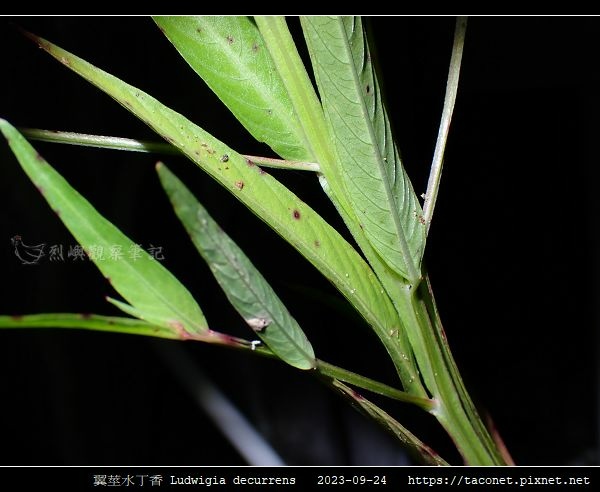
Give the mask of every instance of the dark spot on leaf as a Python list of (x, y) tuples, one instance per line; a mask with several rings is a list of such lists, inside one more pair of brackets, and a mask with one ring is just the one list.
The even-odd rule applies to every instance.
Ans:
[(233, 36), (229, 35), (228, 35), (226, 39), (227, 39), (227, 41), (230, 45), (233, 44), (234, 40)]
[(200, 151), (196, 150), (194, 152), (195, 155), (200, 156)]
[(314, 242), (314, 246), (317, 247), (317, 248), (321, 246), (320, 241), (316, 240)]
[(419, 222), (423, 225), (427, 224), (426, 223), (426, 222), (425, 218), (421, 215), (419, 215), (418, 220), (419, 218)]
[(235, 184), (236, 188), (239, 188), (237, 189), (242, 190), (244, 187), (244, 182), (240, 180), (241, 181), (236, 181)]
[(249, 159), (246, 159), (246, 164), (250, 167), (256, 166), (254, 165), (256, 164)]
[(371, 88), (369, 84), (367, 84), (366, 89), (366, 93), (369, 94), (371, 90)]
[(207, 153), (213, 155), (211, 154), (215, 154), (215, 150), (213, 149), (207, 148)]
[(257, 42), (253, 43), (252, 47), (252, 51), (255, 53), (257, 52), (259, 47), (257, 43), (255, 43)]
[(112, 320), (108, 320), (108, 324), (110, 325), (114, 325), (116, 323)]
[(267, 112), (267, 113), (270, 117), (272, 114), (272, 109), (268, 109)]
[(295, 209), (293, 212), (293, 215), (294, 219), (299, 220), (300, 220), (301, 216), (300, 212), (299, 211)]
[(91, 314), (89, 313), (82, 313), (78, 316), (80, 316), (80, 318), (86, 320), (91, 318)]
[(196, 32), (200, 34), (201, 32), (202, 34), (202, 29), (201, 27), (197, 27), (196, 30)]
[(207, 146), (207, 144), (205, 143), (201, 143), (201, 147), (206, 148)]
[(23, 318), (23, 316), (21, 315), (12, 315), (10, 316), (13, 321), (21, 321)]
[(263, 170), (265, 169), (259, 168), (259, 173), (260, 175), (264, 175), (268, 173), (265, 171)]
[(221, 162), (228, 162), (229, 158), (230, 157), (226, 154), (223, 154), (221, 158), (220, 159)]

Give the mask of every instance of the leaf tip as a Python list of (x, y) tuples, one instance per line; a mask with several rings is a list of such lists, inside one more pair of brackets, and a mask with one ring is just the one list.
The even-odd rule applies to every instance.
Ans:
[(36, 35), (17, 25), (16, 28), (21, 34), (33, 42), (38, 45), (38, 47), (48, 51), (50, 47), (50, 43), (44, 39)]

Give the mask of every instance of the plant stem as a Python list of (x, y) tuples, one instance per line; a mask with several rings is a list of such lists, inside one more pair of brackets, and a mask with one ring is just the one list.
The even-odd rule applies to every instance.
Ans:
[(438, 405), (430, 413), (435, 416), (451, 437), (467, 465), (505, 465), (506, 461), (484, 425), (463, 383), (449, 348), (438, 313), (430, 286), (428, 281), (421, 283), (416, 292), (408, 292), (397, 299), (403, 308), (405, 324), (412, 324), (410, 331), (419, 337), (414, 341), (424, 347), (422, 359), (418, 360), (425, 383)]
[[(430, 399), (417, 396), (411, 394), (397, 389), (385, 384), (318, 359), (315, 370), (319, 375), (333, 378), (338, 380), (386, 397), (407, 403), (413, 404), (429, 412), (433, 411), (437, 404)], [(236, 349), (255, 352), (256, 354), (270, 358), (278, 359), (278, 357), (269, 350), (267, 346), (261, 343), (253, 342), (220, 334), (216, 332), (210, 332), (215, 336), (208, 338), (205, 336), (197, 340), (211, 343), (215, 343)], [(214, 341), (210, 339), (214, 337)]]
[(163, 142), (157, 142), (118, 137), (87, 134), (81, 133), (38, 129), (26, 128), (19, 128), (19, 131), (26, 137), (33, 140), (48, 142), (115, 150), (176, 155), (181, 155), (180, 150), (170, 144)]
[[(169, 143), (149, 141), (118, 137), (96, 135), (70, 132), (25, 128), (20, 128), (19, 131), (25, 136), (33, 140), (48, 142), (115, 150), (176, 155), (182, 155), (179, 149)], [(265, 167), (304, 171), (319, 172), (321, 167), (316, 163), (310, 162), (294, 161), (250, 155), (242, 155), (248, 160)]]
[[(0, 316), (0, 329), (31, 328), (41, 328), (80, 329), (167, 338), (172, 339), (178, 339), (173, 331), (165, 330), (138, 319), (106, 316), (91, 314), (56, 313), (16, 316)], [(429, 412), (436, 404), (430, 400), (413, 395), (372, 379), (317, 359), (317, 373), (323, 376), (337, 379), (363, 389), (400, 401), (416, 405)], [(252, 341), (209, 330), (200, 334), (189, 335), (184, 339), (214, 344), (234, 349), (254, 352), (259, 355), (280, 360), (265, 345), (257, 341)]]
[(436, 403), (429, 399), (418, 397), (363, 376), (325, 362), (321, 360), (317, 360), (317, 371), (323, 375), (329, 376), (343, 382), (348, 383), (360, 388), (366, 389), (372, 392), (401, 401), (414, 404), (426, 411), (430, 412), (435, 408)]
[(458, 17), (456, 23), (454, 41), (451, 58), (444, 102), (440, 125), (437, 139), (423, 207), (423, 216), (426, 223), (427, 233), (429, 230), (439, 189), (442, 171), (444, 154), (446, 143), (455, 103), (456, 98), (467, 22), (467, 17)]

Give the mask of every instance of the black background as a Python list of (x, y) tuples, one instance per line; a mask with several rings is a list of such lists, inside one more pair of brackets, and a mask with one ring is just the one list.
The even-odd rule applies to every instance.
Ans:
[[(425, 257), (451, 346), (472, 395), (492, 416), (516, 462), (523, 465), (597, 464), (596, 289), (598, 142), (600, 19), (591, 17), (472, 17), (469, 21), (459, 93), (447, 150), (442, 186)], [(157, 355), (156, 344), (135, 336), (50, 330), (0, 332), (0, 463), (8, 465), (72, 464), (191, 465), (245, 464)], [(269, 154), (269, 150), (253, 141), (182, 60), (148, 17), (58, 17), (1, 18), (2, 66), (0, 116), (19, 126), (155, 139), (150, 130), (106, 96), (42, 52), (14, 30), (13, 22), (50, 40), (158, 98), (244, 154)], [(311, 377), (270, 361), (209, 346), (161, 342), (183, 349), (244, 413), (290, 465), (410, 464), (397, 445)], [(154, 172), (157, 156), (38, 143), (34, 146), (107, 217), (141, 245), (163, 246), (165, 265), (194, 293), (213, 328), (245, 337), (250, 334), (223, 297), (175, 219)], [(393, 371), (374, 335), (348, 310), (329, 301), (335, 291), (287, 245), (227, 193), (182, 157), (163, 157), (268, 278), (308, 334), (320, 358), (394, 384)], [(26, 244), (75, 244), (71, 237), (23, 173), (5, 145), (0, 146), (0, 177), (0, 260), (3, 272), (0, 313), (78, 312), (119, 313), (103, 300), (112, 290), (91, 264), (71, 261), (24, 266), (15, 257), (10, 238), (19, 233)], [(383, 75), (385, 94), (404, 162), (418, 194), (424, 192), (442, 104), (454, 25), (453, 17), (371, 17), (370, 21)], [(404, 406), (375, 399), (452, 463), (461, 463), (435, 422)], [(341, 229), (332, 206), (325, 200), (315, 177), (304, 172), (271, 172)]]

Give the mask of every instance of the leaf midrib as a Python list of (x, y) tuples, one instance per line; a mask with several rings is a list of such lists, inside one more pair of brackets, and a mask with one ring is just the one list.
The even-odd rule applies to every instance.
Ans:
[[(306, 353), (303, 347), (299, 345), (297, 341), (284, 329), (285, 323), (281, 321), (279, 316), (276, 316), (263, 300), (261, 295), (256, 289), (255, 285), (247, 280), (243, 269), (239, 268), (227, 248), (223, 247), (221, 242), (214, 239), (210, 233), (207, 233), (207, 238), (222, 255), (237, 274), (241, 281), (252, 294), (260, 306), (273, 322), (276, 322), (280, 328), (279, 332), (283, 333), (284, 337), (296, 347), (297, 351), (303, 354), (306, 359), (310, 361), (314, 361), (314, 357)], [(296, 322), (290, 313), (289, 317), (292, 323), (296, 323)], [(206, 232), (206, 227), (201, 228)], [(262, 280), (266, 283), (264, 277)], [(276, 296), (276, 295), (273, 291), (273, 295)]]
[[(342, 39), (344, 52), (351, 64), (349, 66), (355, 91), (358, 96), (358, 104), (370, 139), (375, 151), (375, 157), (378, 169), (385, 192), (387, 201), (391, 205), (390, 210), (399, 244), (401, 252), (408, 270), (411, 282), (416, 282), (419, 276), (416, 268), (413, 262), (411, 253), (397, 211), (397, 206), (381, 154), (377, 137), (374, 130), (370, 115), (366, 106), (365, 100), (362, 96), (362, 85), (360, 82), (358, 71), (355, 65), (352, 51), (346, 33), (342, 17), (336, 16), (336, 23), (342, 34)], [(355, 36), (355, 27), (354, 25), (352, 35)], [(385, 110), (382, 105), (381, 110)]]

